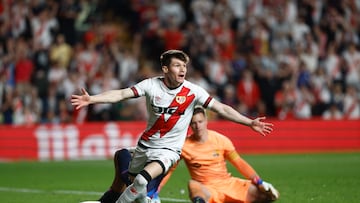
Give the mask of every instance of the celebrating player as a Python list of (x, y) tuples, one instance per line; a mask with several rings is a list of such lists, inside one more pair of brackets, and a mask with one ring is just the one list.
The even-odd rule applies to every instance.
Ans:
[(155, 77), (146, 79), (128, 88), (117, 90), (110, 90), (97, 95), (90, 96), (84, 88), (82, 88), (82, 95), (72, 95), (71, 104), (79, 109), (88, 105), (98, 103), (112, 103), (119, 102), (126, 99), (145, 96), (148, 114), (149, 116), (146, 128), (140, 138), (129, 166), (129, 174), (134, 175), (133, 183), (128, 186), (122, 193), (117, 202), (120, 203), (129, 203), (135, 200), (139, 202), (146, 202), (147, 189), (147, 185), (151, 180), (156, 178), (161, 175), (166, 174), (170, 167), (180, 159), (180, 155), (187, 133), (187, 128), (190, 122), (195, 106), (199, 105), (212, 110), (224, 118), (229, 120), (249, 127), (264, 136), (272, 131), (273, 124), (261, 121), (266, 117), (260, 117), (255, 119), (251, 119), (241, 114), (229, 106), (222, 103), (211, 97), (203, 88), (188, 81), (185, 78), (189, 61), (188, 55), (179, 50), (168, 50), (161, 55), (160, 60), (163, 76)]
[[(243, 159), (237, 153), (233, 144), (230, 139), (223, 135), (207, 128), (207, 120), (205, 110), (200, 107), (196, 107), (190, 124), (193, 133), (186, 139), (181, 156), (187, 166), (191, 179), (188, 184), (189, 196), (193, 203), (203, 203), (207, 202), (212, 203), (236, 202), (240, 203), (245, 202), (270, 202), (279, 199), (279, 193), (271, 184), (261, 180), (256, 171)], [(231, 176), (226, 167), (226, 161), (227, 159), (247, 180)], [(169, 173), (164, 180), (168, 179), (171, 173)], [(166, 181), (162, 181), (161, 185), (164, 185)]]

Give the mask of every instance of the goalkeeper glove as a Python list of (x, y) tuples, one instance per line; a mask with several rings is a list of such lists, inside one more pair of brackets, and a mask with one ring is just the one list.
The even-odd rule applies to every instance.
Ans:
[(255, 177), (252, 181), (258, 188), (261, 192), (266, 193), (270, 200), (274, 201), (278, 199), (279, 197), (279, 193), (272, 184), (264, 181), (260, 178), (259, 177)]

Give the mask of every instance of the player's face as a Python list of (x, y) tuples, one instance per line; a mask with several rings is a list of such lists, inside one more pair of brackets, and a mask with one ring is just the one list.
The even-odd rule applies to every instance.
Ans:
[(163, 70), (165, 74), (165, 79), (166, 85), (170, 87), (171, 88), (175, 88), (179, 86), (184, 82), (187, 70), (187, 65), (185, 62), (175, 58), (172, 58), (169, 66), (165, 66), (164, 65)]
[(193, 115), (190, 125), (194, 134), (199, 135), (207, 131), (207, 120), (204, 114), (200, 113), (196, 113), (198, 114)]

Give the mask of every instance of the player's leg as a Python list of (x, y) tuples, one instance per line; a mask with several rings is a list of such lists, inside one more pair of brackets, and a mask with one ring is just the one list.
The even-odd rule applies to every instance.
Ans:
[(163, 174), (153, 179), (148, 183), (147, 188), (147, 196), (151, 198), (152, 200), (154, 196), (158, 196), (158, 191), (160, 184), (163, 179), (165, 175)]
[(132, 202), (136, 200), (140, 203), (144, 203), (148, 201), (146, 200), (147, 192), (147, 186), (148, 184), (152, 179), (157, 177), (163, 173), (163, 168), (159, 162), (151, 162), (138, 174), (136, 176), (132, 184), (130, 184), (120, 196), (120, 197), (117, 202), (118, 203), (127, 203)]
[(188, 189), (190, 198), (193, 203), (203, 203), (208, 202), (209, 199), (211, 195), (210, 191), (204, 186), (199, 182), (191, 179), (188, 184)]
[(179, 153), (168, 149), (157, 149), (137, 147), (135, 151), (129, 167), (129, 174), (137, 174), (135, 178), (133, 183), (127, 187), (120, 197), (117, 203), (126, 203), (134, 201), (135, 199), (139, 202), (146, 202), (146, 196), (147, 186), (150, 181), (167, 172), (172, 165), (177, 162), (180, 158)]
[(209, 200), (209, 202), (245, 202), (249, 203), (250, 202), (255, 202), (253, 201), (257, 199), (252, 196), (248, 196), (249, 190), (249, 188), (255, 187), (250, 180), (247, 180), (235, 177), (224, 178), (221, 182), (219, 182), (211, 184), (207, 184), (206, 187), (211, 194), (211, 196)]
[(131, 184), (128, 173), (129, 161), (130, 163), (131, 156), (130, 152), (126, 149), (122, 149), (115, 152), (114, 156), (115, 176), (113, 180), (112, 184), (108, 191), (105, 192), (99, 200), (100, 202), (105, 203), (115, 203), (118, 198), (120, 197), (121, 193), (125, 190), (126, 186)]

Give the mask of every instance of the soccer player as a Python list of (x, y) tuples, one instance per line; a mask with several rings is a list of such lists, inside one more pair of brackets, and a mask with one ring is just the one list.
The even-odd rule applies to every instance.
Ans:
[[(193, 203), (203, 203), (207, 202), (212, 203), (236, 202), (240, 203), (247, 202), (270, 202), (279, 199), (279, 193), (271, 184), (261, 180), (256, 171), (243, 159), (237, 153), (233, 144), (229, 138), (217, 132), (208, 129), (206, 116), (204, 108), (196, 107), (190, 125), (193, 133), (186, 139), (181, 156), (187, 166), (191, 179), (188, 184), (189, 194), (190, 198)], [(247, 179), (242, 179), (231, 175), (228, 171), (226, 165), (227, 160)], [(160, 185), (164, 185), (173, 170), (169, 170), (171, 171)]]
[(134, 175), (133, 183), (128, 186), (122, 193), (116, 203), (129, 203), (135, 200), (139, 202), (146, 202), (147, 188), (147, 184), (153, 179), (161, 175), (166, 174), (170, 167), (180, 159), (180, 154), (186, 137), (187, 131), (193, 112), (195, 106), (199, 105), (212, 110), (224, 118), (239, 124), (245, 125), (264, 136), (272, 131), (272, 124), (262, 121), (266, 117), (260, 117), (251, 119), (239, 113), (231, 107), (220, 102), (210, 96), (203, 88), (188, 81), (185, 78), (189, 61), (188, 55), (179, 50), (169, 50), (160, 55), (160, 62), (163, 75), (156, 77), (145, 79), (131, 87), (118, 90), (111, 90), (95, 95), (90, 96), (86, 90), (82, 88), (82, 95), (72, 95), (71, 104), (78, 109), (96, 103), (112, 103), (119, 102), (126, 99), (145, 96), (148, 114), (148, 119), (146, 128), (140, 137), (129, 166), (129, 174)]

